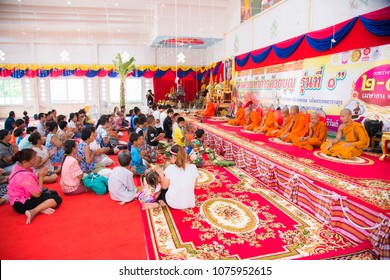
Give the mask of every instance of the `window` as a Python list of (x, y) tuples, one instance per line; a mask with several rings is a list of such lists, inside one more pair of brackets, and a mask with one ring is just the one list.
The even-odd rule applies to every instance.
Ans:
[(22, 80), (20, 79), (0, 79), (0, 104), (11, 105), (18, 105), (23, 104), (22, 84)]
[[(137, 78), (133, 79), (126, 79), (126, 102), (142, 102), (141, 80), (140, 78)], [(120, 100), (120, 95), (119, 97), (120, 89), (120, 79), (116, 78), (111, 78), (110, 80), (109, 78), (110, 84), (110, 102), (119, 102)]]
[(51, 79), (50, 82), (51, 102), (56, 103), (83, 103), (85, 99), (84, 96), (84, 79)]

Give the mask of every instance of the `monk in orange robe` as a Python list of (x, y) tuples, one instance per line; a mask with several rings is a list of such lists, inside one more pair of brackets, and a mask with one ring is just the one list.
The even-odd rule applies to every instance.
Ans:
[[(352, 112), (348, 109), (343, 109), (340, 114), (340, 119), (342, 124), (339, 127), (335, 139), (325, 142), (321, 146), (321, 152), (327, 155), (338, 157), (344, 159), (350, 159), (351, 157), (360, 156), (362, 153), (363, 149), (369, 147), (370, 139), (367, 132), (362, 124), (352, 121)], [(340, 141), (344, 135), (345, 137), (345, 141)]]
[(304, 112), (299, 112), (299, 107), (297, 106), (292, 106), (291, 109), (291, 113), (294, 117), (293, 122), (294, 122), (290, 132), (284, 134), (279, 137), (282, 140), (286, 142), (291, 142), (293, 137), (304, 137), (308, 135), (309, 129), (309, 120), (308, 115)]
[(214, 116), (215, 112), (215, 107), (212, 101), (210, 100), (212, 99), (207, 99), (206, 102), (207, 104), (205, 109), (201, 114), (203, 118)]
[(274, 131), (272, 130), (278, 129), (278, 124), (277, 119), (274, 113), (271, 109), (270, 107), (264, 107), (263, 110), (263, 118), (261, 123), (260, 126), (259, 126), (253, 130), (256, 133), (262, 134), (266, 134), (268, 131), (269, 130)]
[(327, 137), (327, 128), (324, 122), (320, 122), (319, 119), (319, 114), (315, 112), (310, 115), (309, 134), (308, 136), (304, 137), (300, 137), (296, 136), (292, 138), (292, 143), (300, 148), (303, 148), (307, 150), (311, 150), (314, 148), (319, 148), (326, 139)]
[(278, 129), (270, 130), (268, 130), (265, 136), (268, 137), (278, 137), (284, 133), (285, 131), (289, 132), (292, 126), (292, 122), (293, 116), (292, 117), (289, 113), (289, 109), (287, 108), (283, 108), (281, 111), (282, 116), (284, 120), (282, 126), (278, 126)]
[(246, 120), (244, 108), (242, 107), (242, 103), (243, 102), (239, 101), (237, 103), (237, 109), (238, 107), (236, 114), (236, 118), (228, 121), (228, 123), (229, 125), (242, 126), (246, 125)]
[(256, 108), (253, 108), (252, 111), (249, 107), (245, 109), (247, 111), (245, 111), (247, 115), (247, 125), (245, 126), (244, 127), (245, 130), (253, 131), (256, 127), (259, 127), (262, 121), (262, 117), (256, 110)]

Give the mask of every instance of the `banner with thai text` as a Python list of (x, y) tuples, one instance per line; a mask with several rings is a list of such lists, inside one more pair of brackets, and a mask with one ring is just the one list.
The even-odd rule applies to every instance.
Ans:
[(258, 105), (279, 107), (297, 105), (310, 113), (317, 110), (326, 116), (326, 122), (330, 131), (336, 131), (340, 123), (338, 115), (342, 109), (347, 108), (352, 111), (354, 120), (362, 122), (366, 119), (376, 119), (384, 122), (384, 131), (390, 131), (390, 45), (352, 50), (340, 53), (260, 68), (236, 72), (234, 77), (235, 91), (235, 97), (244, 102), (251, 101)]

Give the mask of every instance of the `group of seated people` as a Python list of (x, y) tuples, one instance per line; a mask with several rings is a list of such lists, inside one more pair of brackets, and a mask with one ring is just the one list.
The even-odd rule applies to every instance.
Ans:
[[(68, 121), (60, 115), (42, 113), (38, 114), (37, 126), (28, 126), (26, 129), (24, 120), (11, 122), (11, 129), (0, 129), (0, 204), (9, 203), (17, 213), (26, 214), (26, 224), (30, 223), (38, 213), (52, 214), (62, 202), (61, 196), (54, 190), (47, 189), (46, 185), (59, 181), (63, 195), (76, 195), (92, 191), (85, 186), (82, 179), (88, 174), (94, 173), (108, 177), (108, 190), (112, 199), (122, 205), (138, 197), (143, 204), (143, 208), (147, 209), (165, 205), (179, 209), (192, 208), (195, 204), (194, 188), (198, 174), (197, 166), (202, 166), (201, 151), (203, 146), (204, 130), (195, 130), (193, 124), (185, 121), (184, 118), (174, 113), (172, 108), (153, 104), (150, 111), (143, 114), (138, 107), (133, 108), (125, 118), (124, 108), (108, 115), (102, 115), (95, 125), (85, 122), (85, 110), (70, 114)], [(165, 138), (171, 146), (169, 150), (170, 162), (164, 170), (154, 165), (157, 160), (157, 155), (164, 152), (159, 150), (159, 141)], [(11, 138), (19, 127), (23, 132), (20, 141), (12, 143)], [(137, 189), (134, 183), (133, 176), (142, 176), (143, 189)], [(123, 133), (128, 133), (129, 142), (123, 145), (118, 140)], [(113, 155), (118, 157), (119, 166), (112, 169), (107, 167), (114, 164)], [(15, 119), (15, 114), (11, 112), (10, 117)]]
[[(328, 133), (326, 125), (319, 113), (314, 112), (309, 115), (304, 111), (300, 111), (298, 106), (285, 107), (280, 110), (282, 121), (278, 120), (276, 113), (272, 108), (268, 106), (262, 107), (261, 112), (249, 101), (244, 107), (242, 102), (238, 100), (236, 113), (234, 119), (228, 120), (228, 124), (234, 126), (240, 126), (244, 129), (256, 133), (265, 135), (267, 137), (274, 137), (304, 149), (311, 150), (315, 148), (320, 148), (322, 152), (326, 155), (337, 157), (344, 159), (350, 159), (351, 157), (360, 156), (364, 148), (368, 147), (370, 140), (366, 130), (363, 125), (352, 120), (352, 112), (348, 109), (341, 110), (340, 115), (340, 123), (335, 139), (327, 140)], [(201, 115), (210, 117), (214, 114), (209, 115), (213, 109), (207, 105)], [(346, 139), (342, 142), (343, 137)]]

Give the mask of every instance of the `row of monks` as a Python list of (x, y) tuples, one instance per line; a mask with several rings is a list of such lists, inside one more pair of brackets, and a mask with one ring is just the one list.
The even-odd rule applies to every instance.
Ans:
[[(304, 112), (301, 113), (298, 106), (293, 106), (289, 109), (286, 107), (281, 110), (281, 114), (283, 118), (283, 124), (279, 123), (274, 111), (269, 107), (263, 107), (261, 115), (251, 103), (244, 108), (242, 102), (238, 101), (237, 106), (236, 118), (228, 121), (228, 125), (241, 126), (246, 130), (256, 133), (263, 134), (267, 137), (272, 137), (279, 138), (281, 141), (293, 143), (295, 146), (309, 150), (319, 147), (324, 154), (337, 157), (344, 159), (349, 159), (352, 157), (360, 156), (364, 148), (368, 147), (370, 140), (368, 134), (363, 125), (352, 120), (352, 113), (349, 109), (345, 109), (340, 112), (340, 125), (335, 139), (327, 139), (327, 128), (325, 123), (320, 119), (320, 115), (316, 112), (311, 113), (310, 117)], [(203, 117), (210, 117), (214, 115), (214, 106), (211, 101), (207, 103), (205, 110), (201, 113)], [(340, 141), (345, 137), (344, 141)]]

